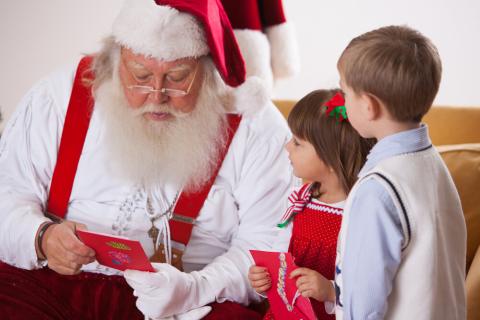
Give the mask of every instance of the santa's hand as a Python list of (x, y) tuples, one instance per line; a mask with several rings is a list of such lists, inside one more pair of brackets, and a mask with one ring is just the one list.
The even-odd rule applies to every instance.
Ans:
[[(146, 316), (152, 318), (162, 318), (185, 313), (186, 319), (190, 319), (188, 310), (195, 311), (197, 307), (201, 307), (209, 302), (207, 301), (201, 301), (202, 291), (205, 297), (211, 295), (205, 290), (201, 290), (199, 275), (195, 272), (189, 273), (185, 273), (180, 271), (168, 264), (163, 263), (159, 264), (155, 263), (153, 265), (157, 272), (152, 273), (132, 270), (125, 270), (124, 275), (127, 282), (134, 290), (134, 294), (137, 298), (136, 306)], [(190, 315), (196, 314), (197, 310)], [(200, 310), (205, 312), (205, 309)]]
[(71, 275), (79, 273), (82, 265), (90, 263), (95, 260), (95, 252), (90, 248), (83, 244), (77, 237), (75, 233), (75, 229), (85, 229), (86, 227), (82, 224), (69, 221), (63, 221), (62, 223), (51, 225), (45, 232), (41, 245), (48, 261), (48, 267), (60, 274)]

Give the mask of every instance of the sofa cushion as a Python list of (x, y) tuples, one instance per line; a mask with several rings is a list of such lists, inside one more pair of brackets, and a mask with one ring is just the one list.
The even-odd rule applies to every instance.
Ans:
[(463, 107), (433, 106), (425, 116), (423, 120), (429, 127), (429, 132), (432, 142), (436, 145), (464, 144), (467, 143), (480, 143), (480, 130), (478, 130), (478, 125), (480, 122), (480, 107)]
[(467, 271), (480, 244), (480, 153), (480, 143), (475, 144), (467, 144), (439, 146), (437, 147), (451, 174), (460, 196), (467, 227)]

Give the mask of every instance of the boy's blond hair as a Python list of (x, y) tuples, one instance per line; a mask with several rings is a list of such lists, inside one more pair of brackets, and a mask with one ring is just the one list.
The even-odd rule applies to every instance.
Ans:
[(380, 99), (394, 118), (399, 121), (406, 122), (420, 122), (431, 106), (439, 88), (442, 70), (441, 61), (437, 49), (430, 40), (417, 31), (405, 26), (387, 26), (363, 34), (353, 39), (342, 53), (337, 65), (345, 83), (358, 94), (363, 93), (371, 94)]

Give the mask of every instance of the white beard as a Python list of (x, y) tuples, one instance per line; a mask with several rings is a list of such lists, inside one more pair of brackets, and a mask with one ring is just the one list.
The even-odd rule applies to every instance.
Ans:
[[(205, 83), (201, 89), (197, 104), (191, 113), (182, 113), (167, 104), (159, 105), (148, 105), (139, 109), (133, 109), (129, 107), (116, 75), (99, 86), (95, 93), (97, 110), (105, 126), (105, 135), (104, 139), (107, 157), (110, 162), (114, 174), (133, 183), (140, 183), (149, 188), (156, 186), (173, 185), (186, 191), (196, 191), (211, 177), (214, 168), (218, 161), (219, 152), (225, 146), (226, 128), (226, 112), (220, 96)], [(166, 121), (157, 122), (145, 119), (143, 115), (147, 111), (168, 111), (174, 116)]]

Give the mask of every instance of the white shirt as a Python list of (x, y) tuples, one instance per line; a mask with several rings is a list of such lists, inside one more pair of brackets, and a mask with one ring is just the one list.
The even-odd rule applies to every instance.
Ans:
[[(197, 219), (190, 241), (185, 250), (183, 258), (185, 270), (199, 269), (210, 263), (209, 269), (219, 269), (212, 281), (223, 288), (216, 296), (218, 302), (227, 299), (246, 304), (256, 297), (247, 280), (248, 269), (251, 263), (247, 249), (269, 250), (277, 235), (275, 225), (280, 219), (287, 205), (287, 199), (292, 183), (292, 174), (284, 146), (290, 133), (283, 118), (271, 103), (253, 116), (243, 118), (214, 184)], [(75, 68), (58, 72), (39, 82), (22, 100), (17, 110), (7, 125), (0, 143), (0, 260), (20, 268), (33, 269), (40, 267), (35, 250), (34, 241), (39, 225), (47, 220), (43, 215), (46, 204), (74, 76)], [(153, 254), (153, 243), (146, 233), (152, 225), (146, 214), (146, 192), (137, 185), (129, 185), (109, 173), (109, 166), (102, 142), (103, 133), (99, 118), (94, 111), (79, 163), (66, 218), (73, 221), (84, 223), (90, 230), (124, 236), (140, 241), (148, 255)], [(155, 191), (153, 205), (158, 211), (173, 201), (177, 190), (167, 187)], [(83, 270), (111, 274), (116, 271), (94, 263), (84, 266)], [(204, 277), (212, 277), (210, 272)]]

